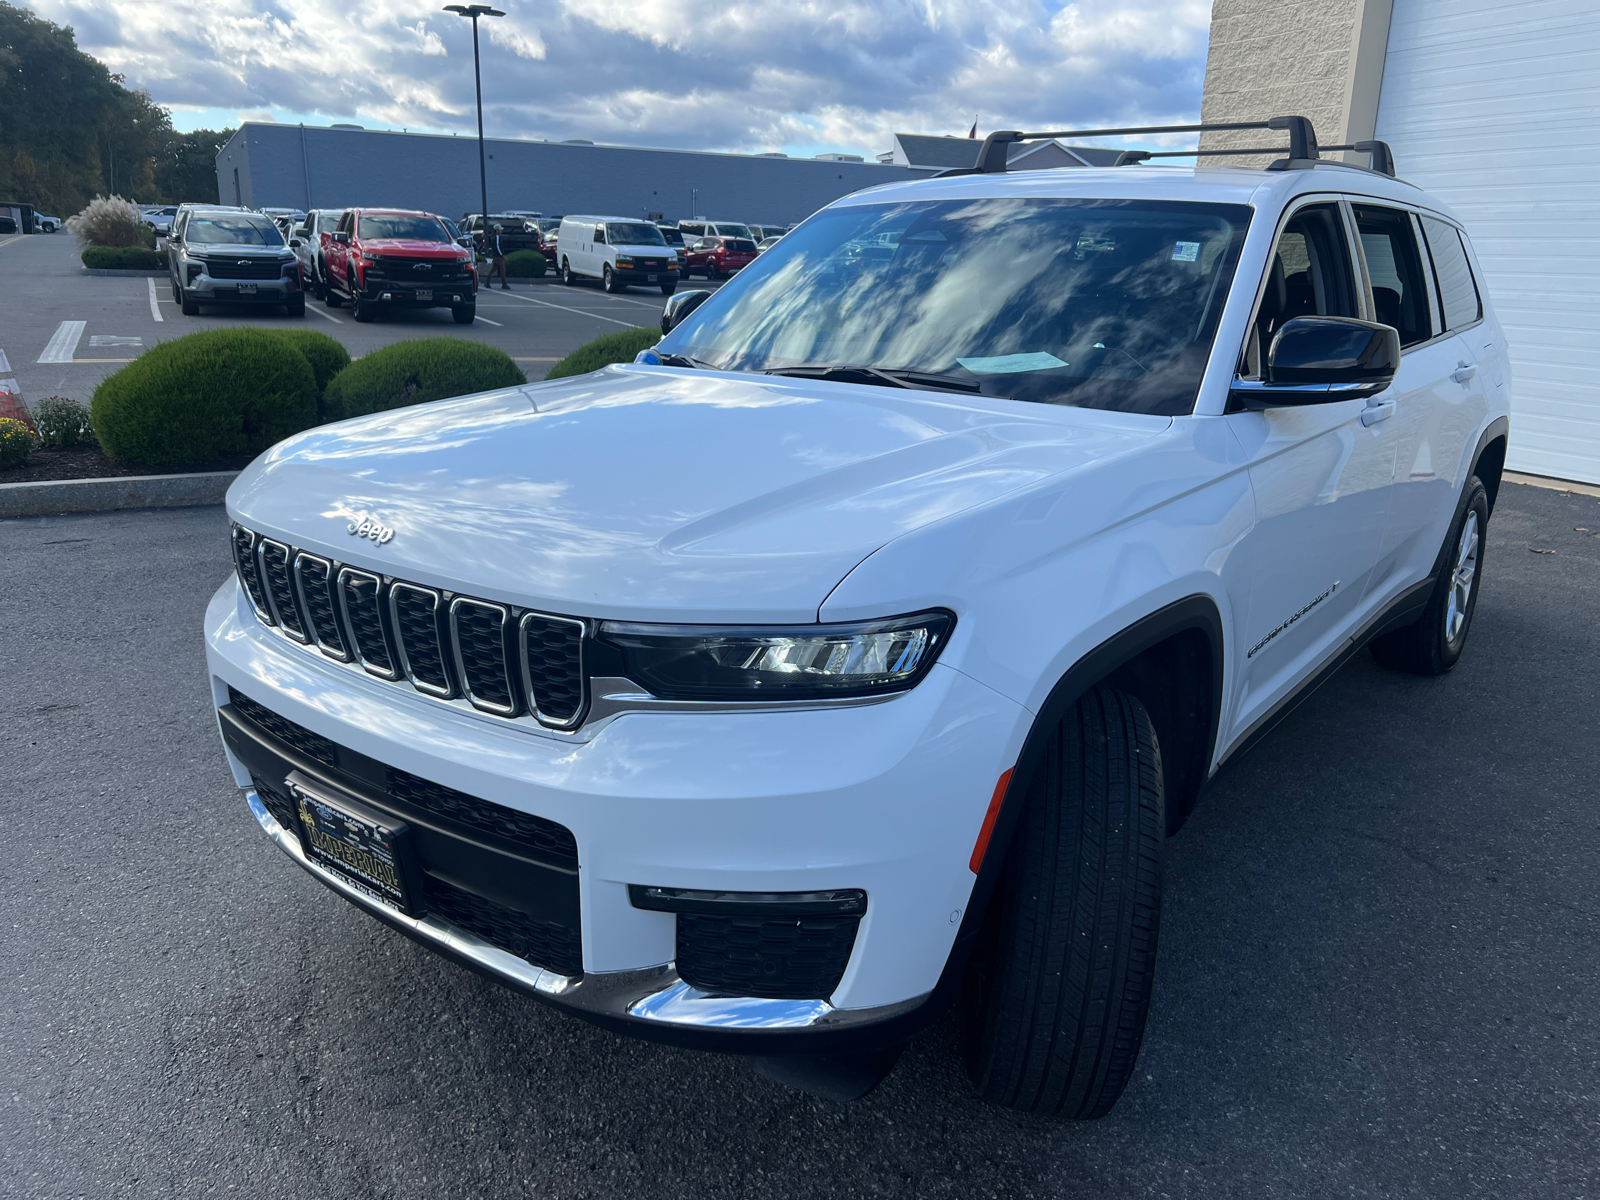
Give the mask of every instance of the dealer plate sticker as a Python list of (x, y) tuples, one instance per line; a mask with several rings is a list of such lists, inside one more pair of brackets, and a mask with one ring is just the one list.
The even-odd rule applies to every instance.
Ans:
[(391, 828), (291, 784), (304, 834), (304, 843), (308, 856), (319, 865), (356, 885), (361, 891), (403, 912), (408, 909), (398, 841), (407, 827)]
[(434, 297), (432, 291), (428, 289), (418, 289), (415, 293), (415, 297), (420, 300), (430, 300)]

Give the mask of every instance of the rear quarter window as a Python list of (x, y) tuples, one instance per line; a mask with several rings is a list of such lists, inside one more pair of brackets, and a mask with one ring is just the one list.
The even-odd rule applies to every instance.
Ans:
[(1453, 226), (1436, 218), (1423, 216), (1421, 221), (1432, 258), (1446, 329), (1454, 330), (1473, 324), (1483, 317), (1481, 297), (1459, 231)]

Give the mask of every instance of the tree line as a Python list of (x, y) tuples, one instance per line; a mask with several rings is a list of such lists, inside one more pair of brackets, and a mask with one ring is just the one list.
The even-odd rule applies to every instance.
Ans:
[(0, 0), (0, 199), (32, 204), (36, 210), (64, 216), (80, 211), (95, 194), (117, 194), (142, 203), (218, 202), (215, 155), (234, 130), (177, 132), (168, 111), (155, 104), (147, 93), (124, 86), (123, 78), (77, 48), (73, 30), (36, 17), (31, 11)]

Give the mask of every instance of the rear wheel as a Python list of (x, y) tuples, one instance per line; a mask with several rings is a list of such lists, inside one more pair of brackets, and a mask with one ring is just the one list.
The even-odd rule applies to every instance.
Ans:
[(1489, 514), (1486, 489), (1475, 475), (1468, 479), (1462, 508), (1451, 527), (1443, 561), (1426, 608), (1416, 622), (1373, 640), (1368, 648), (1377, 662), (1386, 668), (1422, 675), (1446, 674), (1458, 661), (1465, 646), (1477, 600), (1484, 549), (1484, 538)]
[(338, 308), (343, 305), (343, 299), (335, 289), (331, 278), (325, 277), (324, 292), (323, 299), (328, 308)]
[(471, 304), (453, 306), (451, 312), (456, 324), (472, 324), (475, 319), (475, 303)]
[(1054, 731), (1024, 796), (1022, 814), (964, 991), (964, 1048), (969, 1074), (985, 1099), (1007, 1107), (1080, 1119), (1099, 1118), (1112, 1108), (1130, 1079), (1140, 1050), (1153, 980), (1160, 912), (1165, 815), (1159, 744), (1145, 708), (1131, 695), (1098, 687), (1085, 694)]

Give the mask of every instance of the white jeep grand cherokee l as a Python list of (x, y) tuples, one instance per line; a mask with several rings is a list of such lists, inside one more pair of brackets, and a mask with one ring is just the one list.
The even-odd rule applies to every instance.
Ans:
[(1219, 770), (1361, 647), (1391, 668), (1446, 673), (1467, 639), (1507, 436), (1508, 357), (1464, 232), (1437, 200), (1384, 174), (1313, 159), (1266, 169), (1115, 168), (964, 174), (855, 192), (808, 219), (718, 293), (676, 296), (663, 342), (631, 366), (348, 420), (288, 439), (259, 458), (228, 491), (237, 574), (212, 599), (205, 619), (214, 697), (230, 767), (262, 829), (319, 881), (422, 944), (583, 1017), (644, 1037), (758, 1056), (768, 1072), (831, 1095), (858, 1094), (878, 1079), (913, 1032), (952, 1000), (963, 1005), (969, 1072), (982, 1095), (1012, 1107), (1090, 1118), (1108, 1111), (1131, 1076), (1149, 1004), (1161, 903), (1163, 845)]

